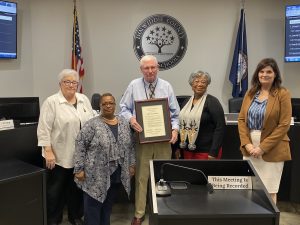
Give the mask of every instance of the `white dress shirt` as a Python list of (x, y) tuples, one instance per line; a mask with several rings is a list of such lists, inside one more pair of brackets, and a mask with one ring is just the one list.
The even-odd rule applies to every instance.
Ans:
[[(149, 98), (148, 88), (149, 84), (142, 78), (137, 78), (130, 83), (122, 98), (120, 102), (120, 109), (121, 107), (120, 115), (124, 116), (128, 121), (129, 121), (132, 116), (136, 116), (134, 102), (140, 100), (145, 100)], [(180, 109), (175, 95), (172, 87), (170, 83), (162, 79), (158, 78), (153, 82), (155, 85), (155, 98), (168, 98), (168, 99), (172, 129), (176, 129), (179, 130), (179, 115)]]

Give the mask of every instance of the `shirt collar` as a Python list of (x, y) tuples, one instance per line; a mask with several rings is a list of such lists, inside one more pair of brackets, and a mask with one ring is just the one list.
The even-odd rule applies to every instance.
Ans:
[[(58, 94), (59, 102), (60, 104), (65, 103), (67, 103), (68, 102), (64, 96), (61, 90), (59, 90)], [(77, 100), (77, 104), (79, 102), (83, 102), (83, 98), (82, 94), (76, 92), (75, 95)]]
[[(143, 78), (143, 81), (146, 87), (149, 87), (150, 83), (148, 82)], [(157, 77), (154, 81), (153, 83), (152, 81), (152, 85), (155, 86), (156, 86), (157, 82), (158, 82), (158, 78)]]

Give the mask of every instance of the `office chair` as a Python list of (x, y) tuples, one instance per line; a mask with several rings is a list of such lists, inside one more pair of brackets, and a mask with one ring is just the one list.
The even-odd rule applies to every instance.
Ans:
[(230, 113), (239, 113), (240, 111), (243, 99), (243, 97), (235, 97), (228, 100), (229, 112)]
[(192, 96), (186, 95), (178, 95), (180, 96), (176, 96), (180, 109), (182, 109), (183, 108), (183, 104), (186, 100), (190, 98)]
[(100, 112), (100, 101), (101, 95), (98, 93), (94, 93), (92, 96), (91, 101), (91, 105), (93, 110)]

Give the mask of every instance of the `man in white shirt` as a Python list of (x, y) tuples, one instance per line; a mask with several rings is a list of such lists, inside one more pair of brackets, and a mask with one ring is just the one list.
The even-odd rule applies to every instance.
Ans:
[(171, 159), (171, 147), (170, 143), (174, 144), (177, 140), (179, 125), (178, 117), (180, 109), (172, 87), (169, 82), (166, 81), (157, 77), (157, 74), (159, 70), (159, 66), (156, 58), (151, 55), (145, 55), (140, 61), (140, 67), (143, 77), (135, 79), (130, 83), (121, 100), (120, 105), (121, 110), (120, 114), (126, 118), (130, 123), (131, 127), (137, 132), (142, 132), (142, 126), (137, 122), (135, 112), (134, 102), (138, 100), (144, 100), (154, 98), (168, 98), (172, 131), (172, 136), (170, 142), (165, 142), (146, 144), (137, 144), (136, 148), (137, 160), (137, 164), (135, 180), (135, 215), (132, 221), (132, 225), (141, 225), (144, 219), (146, 203), (147, 186), (149, 175), (149, 160), (154, 159)]

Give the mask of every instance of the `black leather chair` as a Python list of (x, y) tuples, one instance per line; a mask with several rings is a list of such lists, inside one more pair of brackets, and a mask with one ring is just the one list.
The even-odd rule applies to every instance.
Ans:
[(186, 95), (179, 95), (181, 96), (176, 96), (180, 109), (184, 108), (183, 107), (183, 104), (186, 100), (190, 98), (192, 96)]
[(300, 122), (300, 98), (291, 98), (292, 110), (292, 116), (294, 117), (294, 121), (296, 122)]
[(100, 110), (100, 101), (101, 95), (98, 93), (94, 93), (92, 96), (91, 101), (91, 105), (94, 111), (95, 110), (99, 112)]
[(230, 113), (239, 113), (240, 111), (243, 99), (243, 97), (235, 97), (228, 100), (229, 112)]

